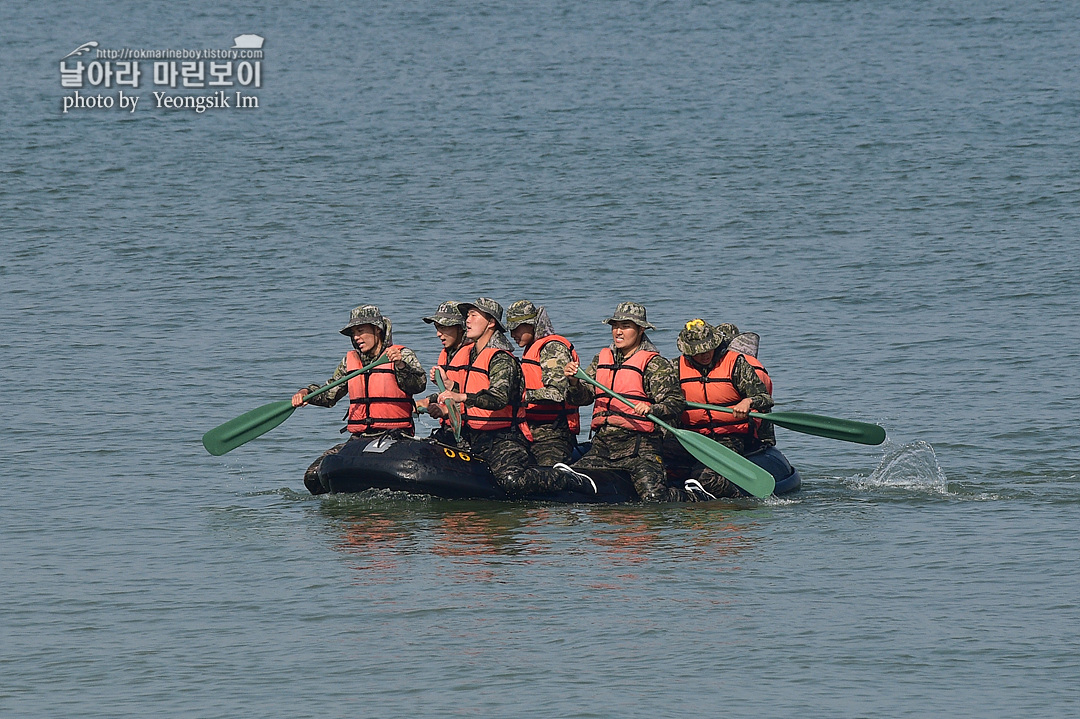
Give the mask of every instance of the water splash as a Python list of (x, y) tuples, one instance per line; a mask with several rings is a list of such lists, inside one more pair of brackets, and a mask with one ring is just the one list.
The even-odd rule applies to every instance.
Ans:
[(782, 496), (772, 495), (761, 501), (761, 504), (772, 507), (777, 506), (784, 506), (801, 504), (803, 500), (794, 496)]
[(920, 440), (915, 442), (888, 448), (878, 466), (868, 478), (859, 481), (860, 486), (866, 488), (902, 488), (948, 495), (948, 480), (937, 459), (935, 451), (929, 443)]

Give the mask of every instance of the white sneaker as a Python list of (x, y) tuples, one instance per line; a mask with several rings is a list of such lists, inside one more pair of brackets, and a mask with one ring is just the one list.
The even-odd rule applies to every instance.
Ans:
[(574, 483), (581, 485), (582, 490), (591, 489), (591, 493), (595, 495), (598, 494), (598, 489), (592, 478), (588, 475), (574, 470), (568, 465), (564, 463), (556, 463), (551, 467), (561, 472), (571, 475), (578, 480)]
[(684, 483), (684, 490), (696, 501), (705, 501), (717, 499), (715, 495), (709, 493), (697, 479), (687, 479)]

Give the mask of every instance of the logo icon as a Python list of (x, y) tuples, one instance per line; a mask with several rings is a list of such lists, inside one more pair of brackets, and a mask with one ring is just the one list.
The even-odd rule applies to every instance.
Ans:
[(234, 38), (234, 42), (233, 49), (261, 49), (263, 46), (264, 38), (258, 35), (252, 34), (244, 34)]
[(98, 47), (99, 43), (95, 41), (91, 41), (81, 45), (62, 59), (67, 59), (68, 57), (81, 55), (86, 52), (89, 52), (91, 48), (95, 48)]

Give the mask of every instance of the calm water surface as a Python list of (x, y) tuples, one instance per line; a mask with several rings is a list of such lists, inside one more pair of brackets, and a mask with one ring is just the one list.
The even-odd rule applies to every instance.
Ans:
[[(0, 418), (0, 715), (5, 717), (840, 716), (1073, 717), (1080, 709), (1078, 460), (1080, 220), (1080, 12), (1067, 3), (894, 2), (312, 3), (153, 6), (130, 2), (0, 7), (4, 107), (0, 112), (0, 371), (6, 400)], [(374, 301), (394, 320), (395, 337), (431, 364), (439, 347), (422, 317), (447, 298), (535, 299), (587, 357), (607, 344), (602, 318), (621, 300), (644, 301), (668, 356), (681, 323), (698, 316), (759, 332), (779, 407), (882, 423), (891, 437), (883, 447), (852, 446), (780, 430), (779, 445), (804, 474), (804, 492), (756, 505), (586, 507), (454, 502), (392, 496), (308, 497), (300, 478), (309, 461), (338, 439), (338, 413), (304, 409), (271, 434), (215, 459), (198, 442), (207, 428), (328, 376), (347, 347), (338, 331), (352, 305)], [(138, 111), (61, 111), (60, 58), (90, 39), (107, 48), (221, 48), (250, 31), (268, 38), (258, 111), (155, 109), (145, 77)]]

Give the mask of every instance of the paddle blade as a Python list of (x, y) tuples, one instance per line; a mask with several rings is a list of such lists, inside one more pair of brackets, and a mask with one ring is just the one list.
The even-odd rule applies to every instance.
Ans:
[[(756, 419), (767, 421), (790, 430), (838, 440), (871, 445), (879, 445), (886, 439), (885, 429), (874, 424), (800, 412), (779, 412), (765, 413), (751, 412), (750, 416)], [(687, 406), (729, 413), (734, 413), (730, 407), (692, 402), (687, 402)]]
[(775, 487), (775, 479), (769, 472), (739, 455), (723, 445), (698, 433), (688, 430), (669, 428), (680, 443), (690, 454), (707, 466), (716, 471), (754, 497), (763, 498), (773, 494)]
[(879, 445), (886, 439), (885, 429), (874, 424), (799, 412), (772, 412), (774, 413), (754, 414), (756, 418), (772, 422), (778, 426), (808, 434), (844, 441), (869, 445)]
[(213, 456), (220, 456), (273, 429), (289, 418), (295, 409), (290, 400), (283, 400), (261, 406), (229, 421), (203, 434), (202, 442), (207, 451)]

